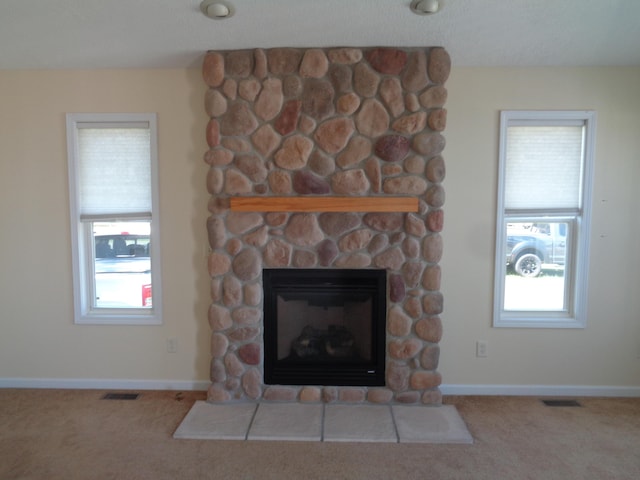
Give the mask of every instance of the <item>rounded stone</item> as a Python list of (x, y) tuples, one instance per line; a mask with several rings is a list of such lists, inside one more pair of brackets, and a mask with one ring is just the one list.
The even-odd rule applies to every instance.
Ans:
[(228, 99), (234, 100), (237, 96), (237, 82), (231, 78), (227, 78), (224, 82), (222, 86), (222, 90)]
[(398, 135), (387, 135), (376, 141), (374, 150), (377, 156), (383, 160), (391, 162), (394, 162), (402, 160), (408, 152), (410, 147), (408, 138)]
[(284, 171), (273, 171), (269, 173), (268, 178), (269, 186), (273, 194), (288, 194), (292, 192), (292, 181), (291, 177), (289, 173)]
[(334, 105), (333, 101), (335, 93), (332, 85), (327, 80), (309, 79), (304, 84), (302, 95), (302, 111), (316, 120), (322, 120), (334, 113)]
[(330, 154), (335, 154), (341, 151), (346, 145), (355, 129), (353, 122), (350, 118), (341, 117), (327, 121), (319, 125), (314, 136), (317, 144), (321, 149)]
[(418, 97), (415, 93), (408, 93), (405, 97), (405, 106), (408, 111), (412, 112), (416, 112), (420, 109), (420, 105)]
[(443, 47), (435, 47), (430, 50), (427, 71), (429, 77), (433, 83), (440, 84), (444, 84), (450, 75), (451, 63), (450, 56)]
[(447, 114), (447, 109), (438, 109), (429, 113), (427, 124), (431, 129), (435, 131), (440, 132), (444, 130), (446, 126)]
[(274, 125), (276, 131), (283, 136), (292, 132), (296, 129), (300, 115), (302, 103), (300, 100), (289, 100), (284, 106)]
[(289, 170), (299, 169), (306, 166), (309, 155), (314, 145), (310, 139), (301, 135), (295, 135), (285, 139), (281, 149), (276, 152), (275, 157), (275, 162), (278, 167)]
[(244, 154), (242, 155), (237, 155), (234, 160), (234, 165), (254, 183), (263, 183), (267, 176), (267, 170), (264, 161), (254, 154)]
[(225, 367), (221, 361), (216, 359), (212, 359), (210, 366), (210, 380), (215, 383), (216, 382), (223, 382), (227, 379), (226, 371)]
[(229, 392), (223, 387), (217, 384), (212, 384), (209, 388), (207, 392), (207, 402), (214, 403), (219, 403), (228, 402), (231, 398)]
[(399, 213), (369, 213), (364, 216), (364, 223), (375, 230), (386, 232), (390, 232), (398, 230), (403, 224), (403, 215)]
[(254, 105), (254, 111), (257, 116), (264, 121), (268, 121), (274, 118), (281, 110), (284, 98), (282, 88), (282, 83), (280, 79), (276, 78), (268, 78), (263, 81), (262, 89)]
[(231, 76), (247, 77), (251, 74), (253, 67), (253, 51), (249, 50), (236, 50), (228, 53), (226, 57), (226, 66), (227, 74)]
[(338, 395), (338, 399), (340, 402), (351, 403), (360, 403), (364, 401), (366, 397), (366, 393), (365, 389), (359, 388), (341, 388)]
[(335, 387), (324, 387), (322, 390), (322, 398), (323, 402), (328, 403), (332, 403), (336, 401), (338, 397), (338, 389)]
[(232, 321), (230, 313), (228, 309), (214, 303), (210, 305), (208, 313), (208, 319), (210, 327), (213, 332), (223, 331), (232, 326)]
[(405, 103), (403, 97), (402, 87), (398, 78), (392, 77), (390, 78), (386, 78), (381, 82), (380, 89), (380, 96), (393, 117), (397, 117), (403, 113), (405, 109)]
[(419, 317), (422, 313), (422, 308), (420, 300), (416, 297), (411, 296), (406, 298), (404, 305), (404, 310), (410, 317), (415, 319)]
[(262, 263), (258, 252), (253, 249), (245, 249), (237, 254), (232, 261), (232, 265), (233, 271), (240, 280), (245, 281), (253, 280), (261, 274), (262, 268)]
[(423, 178), (415, 176), (409, 175), (408, 176), (404, 176), (392, 178), (387, 178), (383, 183), (383, 191), (388, 194), (395, 195), (406, 195), (415, 196), (423, 194), (427, 190), (428, 184)]
[(322, 78), (327, 72), (329, 63), (326, 54), (320, 49), (308, 49), (304, 53), (300, 67), (300, 76), (304, 78)]
[(428, 342), (437, 343), (442, 339), (442, 320), (437, 316), (431, 316), (420, 319), (416, 324), (416, 334), (422, 339)]
[(209, 255), (208, 260), (208, 269), (210, 276), (218, 276), (223, 275), (228, 272), (231, 264), (229, 257), (220, 253), (214, 252)]
[(420, 360), (420, 364), (423, 369), (428, 370), (435, 370), (437, 367), (439, 362), (440, 348), (438, 345), (429, 345), (421, 351)]
[(217, 87), (221, 85), (224, 79), (225, 71), (224, 57), (220, 53), (214, 52), (207, 52), (203, 62), (202, 72), (205, 83), (210, 87)]
[(205, 110), (207, 114), (211, 117), (217, 117), (222, 115), (226, 112), (227, 108), (227, 101), (223, 95), (219, 91), (215, 89), (209, 89), (205, 94)]
[(428, 180), (433, 183), (440, 183), (444, 180), (446, 171), (445, 166), (444, 160), (441, 156), (437, 156), (430, 159), (427, 163), (425, 171), (425, 174)]
[(429, 405), (434, 405), (438, 406), (442, 404), (442, 394), (439, 388), (436, 387), (431, 389), (427, 390), (422, 394), (421, 399), (422, 404)]
[(270, 212), (265, 215), (265, 220), (267, 224), (272, 227), (278, 227), (284, 225), (287, 221), (289, 217), (289, 214), (285, 212)]
[(371, 138), (377, 137), (385, 133), (389, 127), (389, 116), (385, 108), (378, 100), (372, 99), (366, 99), (363, 103), (360, 110), (356, 116), (355, 122), (357, 130), (362, 134)]
[(364, 63), (359, 63), (354, 67), (353, 82), (353, 86), (356, 93), (363, 97), (372, 97), (376, 94), (380, 80), (378, 76), (369, 66)]
[(445, 137), (438, 133), (419, 133), (413, 137), (412, 146), (413, 150), (422, 155), (428, 157), (440, 154), (444, 149), (446, 142)]
[(419, 97), (420, 104), (426, 109), (439, 108), (443, 107), (446, 102), (448, 95), (447, 89), (444, 86), (438, 85), (429, 88), (422, 93)]
[(248, 101), (253, 102), (261, 89), (261, 84), (256, 78), (253, 78), (240, 81), (238, 85), (238, 93), (240, 97)]
[(336, 162), (341, 168), (345, 168), (357, 163), (371, 155), (372, 147), (371, 141), (367, 138), (362, 136), (356, 136), (351, 138), (345, 150), (337, 157)]
[(251, 306), (257, 306), (260, 302), (262, 298), (262, 285), (258, 283), (252, 284), (245, 284), (243, 288), (245, 303)]
[(269, 71), (275, 75), (288, 75), (297, 72), (300, 62), (302, 54), (299, 50), (291, 48), (275, 48), (267, 50), (267, 56)]
[(238, 358), (235, 353), (227, 353), (224, 358), (224, 364), (227, 370), (230, 375), (238, 377), (242, 375), (245, 370), (245, 368)]
[(352, 80), (352, 70), (345, 65), (341, 65), (333, 64), (330, 68), (329, 72), (329, 76), (332, 85), (335, 91), (342, 93), (348, 92), (351, 90)]
[(229, 107), (226, 113), (220, 117), (220, 134), (227, 136), (245, 136), (251, 134), (258, 126), (258, 122), (254, 115), (251, 111), (248, 106), (241, 102), (233, 102)]
[(410, 288), (416, 287), (421, 278), (424, 266), (422, 262), (405, 262), (402, 267), (402, 275), (406, 285)]
[(269, 157), (276, 149), (279, 146), (281, 138), (268, 123), (259, 128), (251, 137), (252, 142), (258, 152), (264, 157)]
[(442, 256), (443, 248), (443, 244), (442, 237), (438, 234), (430, 234), (424, 238), (422, 245), (423, 257), (427, 262), (434, 263), (438, 263)]
[(206, 129), (206, 139), (207, 143), (210, 148), (214, 148), (220, 144), (220, 128), (219, 123), (216, 119), (211, 119), (208, 123)]
[(221, 288), (222, 282), (220, 278), (219, 277), (217, 278), (212, 278), (210, 284), (210, 292), (211, 300), (214, 302), (219, 302), (221, 299)]
[(411, 174), (424, 175), (426, 163), (423, 157), (417, 155), (413, 155), (409, 157), (404, 161), (404, 170)]
[(242, 362), (248, 365), (259, 365), (261, 358), (261, 348), (259, 344), (255, 343), (251, 343), (240, 346), (237, 353), (239, 358)]
[(405, 260), (405, 258), (400, 248), (395, 247), (389, 249), (375, 257), (374, 262), (375, 266), (379, 268), (383, 268), (395, 271), (400, 269)]
[(415, 390), (421, 390), (430, 389), (436, 387), (440, 385), (442, 380), (441, 375), (437, 372), (416, 371), (411, 374), (410, 383), (410, 387)]
[(409, 367), (395, 362), (390, 362), (387, 369), (387, 375), (386, 373), (387, 380), (386, 385), (393, 391), (398, 392), (405, 391), (409, 385), (409, 378), (411, 371)]
[(254, 325), (258, 324), (262, 317), (262, 313), (259, 309), (248, 307), (240, 307), (233, 310), (232, 314), (232, 318), (237, 324), (242, 325)]
[(374, 389), (370, 389), (367, 393), (367, 401), (377, 404), (383, 404), (391, 402), (394, 393), (390, 390), (385, 388), (376, 388)]
[(382, 172), (383, 176), (396, 176), (402, 173), (404, 171), (403, 170), (402, 166), (395, 164), (391, 164), (385, 163), (387, 164), (382, 165)]
[(422, 278), (422, 285), (425, 290), (430, 291), (437, 291), (440, 289), (441, 277), (441, 269), (439, 265), (428, 265), (424, 270)]
[(421, 90), (428, 85), (427, 70), (427, 60), (426, 53), (422, 50), (412, 52), (409, 56), (403, 78), (402, 83), (405, 89), (411, 92), (416, 92)]
[(420, 252), (420, 247), (419, 243), (417, 239), (410, 237), (408, 237), (403, 240), (402, 245), (402, 250), (406, 257), (411, 258), (417, 258)]
[(329, 50), (328, 55), (330, 61), (334, 63), (345, 64), (353, 64), (357, 63), (361, 60), (363, 55), (361, 50), (357, 48), (337, 48)]
[(401, 275), (397, 274), (390, 274), (389, 277), (389, 297), (390, 301), (395, 302), (401, 302), (404, 298), (406, 293), (405, 290), (405, 284), (403, 279)]
[(229, 255), (234, 256), (241, 250), (243, 245), (241, 240), (237, 238), (233, 238), (228, 241), (226, 245), (226, 249), (229, 254)]
[(319, 243), (317, 249), (319, 261), (320, 265), (325, 267), (330, 266), (337, 256), (338, 256), (339, 252), (338, 248), (335, 242), (331, 239), (325, 239)]
[(324, 235), (318, 224), (316, 216), (312, 214), (304, 213), (292, 215), (284, 232), (287, 239), (292, 243), (299, 246), (311, 246), (316, 244), (324, 238)]
[(265, 265), (269, 267), (287, 267), (290, 263), (292, 252), (292, 248), (290, 244), (278, 239), (271, 239), (266, 245), (263, 252), (263, 260)]
[(253, 368), (245, 373), (242, 377), (241, 383), (243, 390), (247, 396), (252, 399), (257, 399), (261, 396), (262, 392), (261, 385), (261, 375), (257, 369)]
[(283, 81), (283, 92), (286, 98), (293, 97), (299, 97), (302, 90), (302, 81), (300, 77), (296, 75), (291, 75), (285, 77)]
[(393, 306), (389, 311), (387, 325), (387, 329), (390, 334), (397, 337), (404, 337), (410, 334), (412, 322), (411, 318), (406, 315), (401, 308), (397, 306)]
[(310, 268), (316, 266), (318, 259), (317, 255), (313, 252), (302, 250), (296, 250), (293, 255), (293, 266), (300, 268)]
[(376, 48), (369, 51), (365, 55), (367, 60), (375, 70), (383, 74), (394, 75), (400, 74), (407, 62), (407, 54), (405, 51), (393, 48)]
[(218, 216), (213, 215), (207, 218), (207, 228), (209, 245), (212, 250), (215, 250), (223, 247), (226, 241), (226, 229), (223, 220)]
[(363, 169), (352, 169), (354, 170), (340, 171), (333, 174), (331, 178), (331, 183), (334, 193), (341, 195), (360, 195), (366, 193), (370, 186), (370, 184)]
[[(228, 307), (232, 307), (236, 306), (240, 304), (242, 300), (242, 286), (239, 280), (235, 277), (231, 275), (228, 275), (224, 278), (222, 286), (223, 300), (224, 305)], [(231, 325), (230, 313), (227, 326)]]
[(370, 229), (362, 229), (352, 232), (340, 239), (338, 243), (341, 252), (350, 252), (354, 251), (359, 250), (365, 247), (371, 239), (373, 235)]
[(269, 227), (265, 225), (260, 228), (244, 236), (242, 239), (244, 243), (250, 246), (257, 247), (261, 247), (265, 245), (267, 241)]
[(407, 234), (419, 237), (423, 237), (426, 233), (426, 226), (423, 220), (419, 217), (412, 213), (406, 214), (405, 223), (405, 227), (404, 229)]
[(437, 315), (443, 312), (443, 295), (439, 292), (428, 292), (423, 296), (422, 301), (422, 305), (424, 313), (428, 315)]
[(432, 210), (427, 213), (426, 223), (427, 229), (433, 232), (441, 232), (443, 228), (444, 218), (444, 211), (440, 209), (436, 210)]
[(420, 398), (419, 392), (408, 391), (410, 392), (402, 392), (397, 394), (395, 398), (397, 402), (404, 404), (414, 404), (418, 402)]
[(422, 346), (422, 341), (415, 339), (406, 339), (408, 340), (398, 341), (396, 340), (389, 342), (389, 354), (393, 359), (404, 360), (415, 357), (420, 350)]
[(243, 138), (231, 137), (226, 137), (222, 139), (222, 145), (233, 152), (238, 153), (245, 153), (251, 151), (251, 146), (249, 142)]
[(228, 340), (226, 336), (220, 333), (213, 333), (211, 336), (211, 353), (212, 357), (217, 358), (221, 358), (226, 352), (229, 344)]
[(233, 234), (242, 234), (263, 224), (263, 219), (261, 214), (253, 212), (230, 212), (226, 218), (226, 227), (229, 232)]
[(221, 166), (228, 165), (233, 159), (233, 152), (222, 148), (218, 148), (213, 150), (208, 150), (205, 154), (204, 159), (206, 163), (212, 166)]
[(374, 236), (368, 245), (368, 249), (369, 253), (373, 255), (378, 253), (389, 245), (389, 237), (385, 234), (380, 233)]
[(371, 190), (375, 193), (379, 193), (381, 190), (381, 183), (382, 177), (380, 165), (379, 161), (375, 157), (371, 157), (366, 161), (365, 166), (365, 171), (370, 182), (371, 186)]
[(392, 129), (400, 133), (412, 135), (423, 130), (427, 124), (427, 116), (425, 112), (419, 112), (404, 116), (396, 120), (392, 125)]
[(336, 105), (337, 113), (344, 115), (351, 115), (359, 108), (361, 101), (359, 96), (352, 92), (345, 94), (338, 98)]
[(444, 189), (441, 185), (437, 184), (429, 187), (425, 195), (425, 199), (429, 206), (433, 207), (438, 208), (443, 206), (445, 201), (445, 193)]
[(319, 224), (324, 232), (331, 237), (337, 237), (357, 227), (361, 224), (360, 218), (357, 214), (348, 212), (343, 213), (339, 212), (327, 212), (319, 215)]
[(311, 170), (319, 175), (325, 176), (329, 175), (335, 171), (335, 160), (331, 157), (324, 154), (317, 150), (314, 150), (310, 156), (308, 162), (308, 166)]
[(264, 49), (254, 49), (254, 76), (259, 79), (261, 79), (265, 77), (267, 73), (267, 58)]
[(298, 394), (298, 390), (294, 388), (290, 387), (280, 386), (268, 386), (263, 395), (263, 398), (268, 401), (285, 402), (291, 402), (295, 401)]
[(341, 268), (350, 268), (357, 269), (369, 267), (371, 264), (371, 258), (368, 254), (360, 253), (355, 253), (353, 254), (349, 254), (338, 258), (335, 262), (336, 267)]
[(236, 195), (250, 193), (252, 190), (252, 183), (244, 174), (234, 169), (228, 169), (225, 171), (224, 188), (224, 193), (231, 195)]
[(228, 337), (232, 340), (238, 342), (242, 342), (256, 338), (261, 331), (256, 327), (239, 327), (228, 333)]
[(321, 401), (322, 390), (318, 387), (313, 387), (307, 386), (309, 387), (304, 387), (300, 390), (299, 397), (300, 402), (307, 403), (313, 403)]

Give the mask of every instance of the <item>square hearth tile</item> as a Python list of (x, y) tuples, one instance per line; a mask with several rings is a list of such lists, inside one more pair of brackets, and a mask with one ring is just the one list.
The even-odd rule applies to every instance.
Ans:
[(398, 439), (389, 406), (383, 405), (325, 405), (325, 417), (324, 440), (335, 442), (388, 442), (397, 443)]
[(236, 440), (245, 440), (248, 429), (256, 409), (256, 403), (244, 404), (231, 404), (227, 405), (213, 404), (197, 400), (172, 437), (179, 439), (213, 439)]
[(473, 443), (473, 439), (464, 422), (453, 405), (430, 406), (405, 406), (393, 405), (392, 409), (399, 436), (400, 443)]
[(299, 404), (278, 404), (260, 403), (248, 435), (248, 440), (280, 440), (303, 441), (321, 441), (323, 406), (319, 404), (315, 405)]

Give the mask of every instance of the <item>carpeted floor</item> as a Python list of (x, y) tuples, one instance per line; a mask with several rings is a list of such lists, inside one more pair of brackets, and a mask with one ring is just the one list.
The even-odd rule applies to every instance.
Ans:
[(550, 407), (532, 397), (446, 397), (445, 403), (455, 405), (474, 439), (474, 444), (411, 444), (322, 442), (183, 440), (171, 437), (196, 400), (204, 400), (204, 392), (142, 392), (138, 400), (103, 400), (104, 391), (72, 390), (24, 390), (0, 389), (0, 479), (294, 479), (635, 479), (640, 478), (640, 399), (614, 399), (580, 398), (581, 407)]

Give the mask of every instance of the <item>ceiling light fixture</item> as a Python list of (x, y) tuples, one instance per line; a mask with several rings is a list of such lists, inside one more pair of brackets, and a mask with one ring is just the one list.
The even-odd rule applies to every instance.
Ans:
[(235, 12), (232, 6), (228, 3), (217, 0), (205, 0), (200, 4), (200, 8), (203, 14), (210, 18), (215, 19), (223, 19), (231, 17)]
[(412, 0), (410, 7), (413, 12), (420, 15), (429, 15), (437, 13), (440, 9), (440, 4), (439, 0)]

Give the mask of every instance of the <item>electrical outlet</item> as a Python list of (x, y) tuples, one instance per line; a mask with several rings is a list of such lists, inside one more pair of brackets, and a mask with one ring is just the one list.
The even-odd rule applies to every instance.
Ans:
[(168, 338), (166, 342), (167, 353), (176, 353), (177, 351), (177, 339), (175, 338)]
[(476, 343), (476, 356), (479, 357), (487, 357), (488, 353), (488, 342), (483, 340), (478, 340)]

